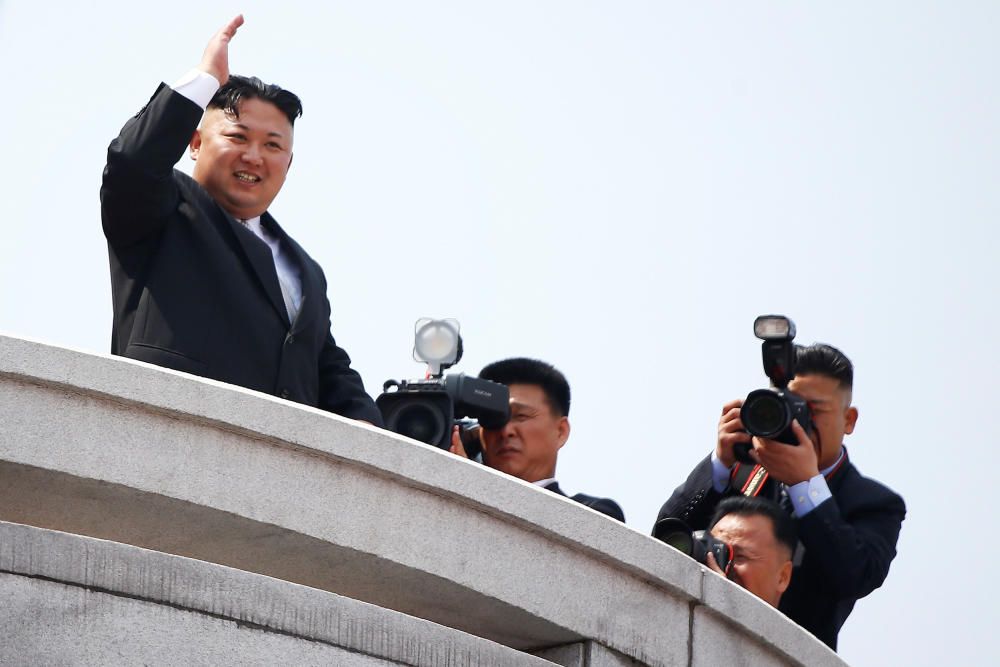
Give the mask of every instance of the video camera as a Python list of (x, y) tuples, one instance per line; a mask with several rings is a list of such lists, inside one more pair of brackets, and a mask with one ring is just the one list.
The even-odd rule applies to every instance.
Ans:
[[(795, 362), (796, 354), (793, 342), (796, 332), (794, 323), (787, 317), (779, 315), (764, 315), (756, 318), (754, 324), (754, 335), (763, 341), (762, 352), (764, 371), (772, 383), (772, 388), (754, 390), (749, 393), (742, 406), (740, 415), (744, 428), (752, 435), (797, 446), (798, 440), (791, 427), (792, 421), (796, 421), (808, 432), (815, 430), (806, 400), (794, 393), (787, 390), (787, 386), (795, 374)], [(742, 462), (753, 463), (749, 455), (750, 443), (738, 443), (734, 448), (735, 457)]]
[(450, 449), (453, 425), (459, 425), (461, 438), (469, 458), (476, 458), (481, 452), (480, 428), (501, 429), (510, 419), (509, 390), (505, 385), (459, 373), (442, 376), (443, 371), (457, 363), (462, 357), (462, 343), (457, 319), (435, 320), (422, 317), (415, 325), (414, 359), (428, 364), (427, 377), (421, 380), (387, 380), (376, 403), (382, 413), (386, 428), (397, 433), (446, 450)]
[(734, 552), (732, 546), (715, 538), (706, 531), (700, 531), (697, 537), (684, 521), (671, 517), (658, 520), (653, 529), (653, 536), (685, 554), (702, 564), (707, 565), (707, 554), (712, 553), (717, 564), (726, 576), (730, 574)]

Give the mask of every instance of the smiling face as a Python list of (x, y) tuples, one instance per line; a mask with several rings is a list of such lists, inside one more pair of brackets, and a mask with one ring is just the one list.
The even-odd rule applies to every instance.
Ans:
[(265, 212), (282, 187), (292, 158), (293, 129), (288, 117), (273, 104), (259, 99), (252, 98), (240, 101), (238, 118), (218, 108), (208, 108), (190, 143), (190, 156), (196, 161), (193, 176), (228, 213), (239, 219), (253, 218)]
[(523, 384), (510, 384), (509, 388), (510, 394), (511, 420), (501, 429), (483, 431), (484, 461), (488, 466), (529, 482), (533, 482), (554, 477), (558, 451), (568, 438), (570, 429), (567, 417), (558, 415), (552, 408), (543, 389), (539, 385)]
[(734, 552), (729, 578), (739, 585), (776, 608), (783, 593), (789, 585), (793, 567), (788, 549), (777, 540), (771, 518), (763, 515), (742, 515), (733, 513), (723, 516), (710, 530), (712, 536), (729, 544)]

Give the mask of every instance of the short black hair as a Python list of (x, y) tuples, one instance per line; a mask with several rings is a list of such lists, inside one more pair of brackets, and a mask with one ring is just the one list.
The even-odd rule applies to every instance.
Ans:
[(256, 77), (247, 77), (235, 75), (230, 75), (228, 80), (215, 94), (209, 103), (207, 108), (216, 108), (220, 109), (236, 118), (239, 118), (239, 106), (242, 101), (249, 99), (258, 99), (271, 103), (285, 115), (293, 126), (296, 119), (302, 116), (302, 104), (300, 99), (297, 95), (274, 84), (266, 84)]
[(549, 363), (535, 359), (521, 357), (506, 359), (492, 363), (483, 368), (478, 377), (506, 385), (517, 384), (537, 385), (542, 388), (553, 411), (558, 416), (568, 416), (571, 398), (569, 384), (564, 374)]
[(795, 345), (796, 352), (795, 375), (802, 375), (817, 374), (837, 380), (841, 387), (848, 390), (853, 389), (853, 364), (845, 354), (838, 349), (830, 345), (819, 343), (808, 346)]
[(765, 498), (739, 495), (725, 498), (718, 505), (709, 525), (709, 531), (724, 517), (733, 514), (739, 516), (763, 516), (770, 519), (777, 542), (787, 548), (790, 558), (794, 555), (798, 541), (796, 525), (792, 517), (775, 502)]

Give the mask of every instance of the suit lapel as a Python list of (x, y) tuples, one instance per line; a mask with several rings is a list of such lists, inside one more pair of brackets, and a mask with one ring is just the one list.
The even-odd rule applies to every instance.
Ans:
[(271, 250), (266, 243), (261, 240), (241, 223), (228, 214), (223, 213), (229, 226), (236, 238), (259, 284), (264, 291), (275, 310), (287, 327), (290, 323), (282, 295)]
[[(222, 227), (227, 228), (233, 237), (258, 285), (264, 291), (276, 313), (287, 328), (290, 324), (270, 248), (249, 229), (228, 213), (215, 201), (201, 185), (186, 175), (174, 171), (181, 176), (192, 205), (199, 213), (191, 212), (191, 218), (196, 219), (203, 216), (218, 228)], [(270, 217), (265, 211), (264, 216)]]
[(304, 250), (289, 236), (285, 232), (271, 215), (265, 211), (261, 218), (262, 225), (280, 240), (282, 249), (290, 255), (299, 269), (302, 296), (301, 303), (295, 321), (291, 326), (291, 332), (296, 333), (307, 327), (311, 321), (315, 319), (318, 302), (315, 295), (319, 290), (320, 282), (313, 269)]

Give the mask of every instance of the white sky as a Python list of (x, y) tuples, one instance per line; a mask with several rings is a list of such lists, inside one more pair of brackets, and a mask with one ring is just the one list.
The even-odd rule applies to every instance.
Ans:
[(100, 229), (98, 190), (107, 144), (162, 80), (171, 82), (197, 63), (210, 34), (240, 10), (248, 20), (232, 45), (232, 70), (282, 84), (303, 97), (305, 114), (296, 127), (295, 163), (272, 212), (326, 270), (336, 334), (375, 396), (386, 378), (419, 377), (423, 369), (410, 359), (413, 323), (419, 316), (456, 317), (462, 322), (468, 373), (495, 359), (522, 354), (550, 360), (568, 375), (573, 389), (572, 434), (557, 472), (565, 490), (615, 497), (635, 529), (647, 534), (660, 504), (712, 446), (721, 403), (765, 384), (751, 322), (758, 313), (783, 312), (797, 321), (801, 341), (839, 345), (856, 363), (857, 432), (847, 440), (855, 464), (904, 495), (909, 511), (888, 583), (858, 605), (841, 634), (841, 655), (855, 665), (1000, 664), (1000, 650), (991, 635), (999, 591), (993, 566), (997, 527), (984, 496), (994, 488), (998, 345), (985, 339), (999, 330), (997, 220), (1000, 5), (986, 2), (463, 2), (170, 2), (0, 2), (0, 119), (4, 151), (0, 174), (5, 204), (0, 245), (0, 331), (97, 353), (109, 351), (111, 309), (106, 247)]

